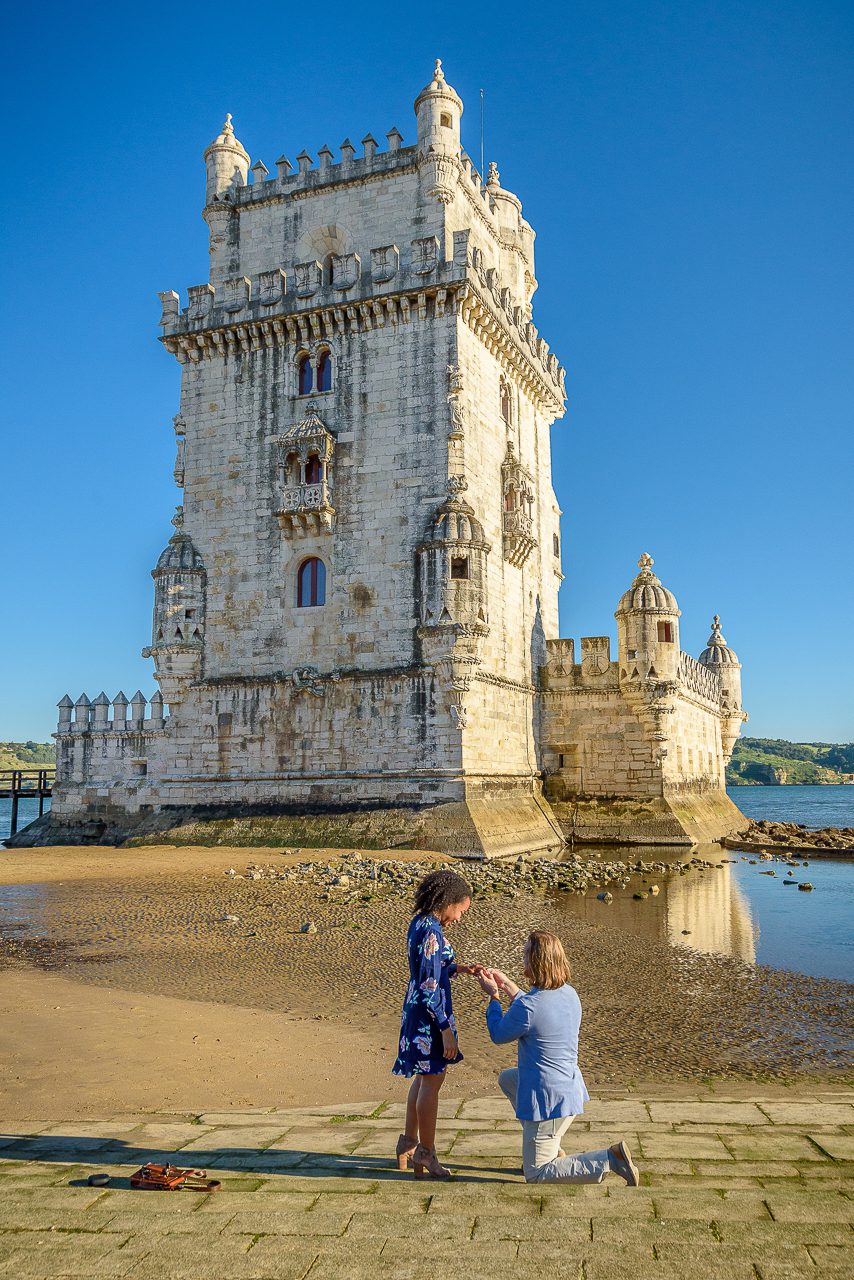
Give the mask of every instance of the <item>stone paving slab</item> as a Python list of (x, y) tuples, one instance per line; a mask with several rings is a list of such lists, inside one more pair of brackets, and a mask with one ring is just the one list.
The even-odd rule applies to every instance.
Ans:
[[(108, 1116), (95, 1121), (5, 1123), (0, 1148), (0, 1277), (18, 1280), (143, 1280), (393, 1280), (430, 1280), (443, 1271), (471, 1280), (553, 1276), (560, 1280), (820, 1280), (854, 1276), (854, 1093), (825, 1087), (784, 1091), (778, 1086), (728, 1089), (726, 1096), (708, 1090), (657, 1086), (645, 1092), (605, 1091), (566, 1134), (566, 1149), (590, 1149), (627, 1137), (636, 1153), (643, 1184), (633, 1191), (613, 1177), (595, 1186), (526, 1185), (521, 1176), (519, 1130), (503, 1097), (443, 1101), (438, 1143), (456, 1172), (451, 1184), (416, 1180), (398, 1172), (392, 1153), (403, 1112), (401, 1105), (345, 1104), (332, 1107), (223, 1113)], [(145, 1194), (129, 1190), (129, 1176), (141, 1162), (170, 1156), (178, 1163), (208, 1167), (224, 1184), (218, 1193)], [(85, 1181), (93, 1170), (111, 1174), (108, 1189), (90, 1188)]]

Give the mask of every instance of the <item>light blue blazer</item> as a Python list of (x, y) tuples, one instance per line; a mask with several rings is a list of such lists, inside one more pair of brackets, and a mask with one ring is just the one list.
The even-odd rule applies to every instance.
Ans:
[(528, 992), (517, 995), (504, 1013), (498, 999), (491, 1000), (487, 1006), (486, 1019), (490, 1037), (496, 1045), (518, 1040), (518, 1084), (515, 1110), (518, 1120), (540, 1121), (581, 1114), (589, 1097), (578, 1064), (578, 1038), (581, 1020), (581, 1003), (576, 991), (569, 984), (556, 989), (541, 990), (535, 986)]

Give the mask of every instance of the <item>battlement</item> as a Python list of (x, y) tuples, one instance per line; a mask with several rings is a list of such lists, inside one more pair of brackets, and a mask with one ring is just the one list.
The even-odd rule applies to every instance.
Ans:
[(721, 700), (721, 680), (718, 674), (685, 652), (680, 651), (677, 669), (677, 681), (688, 692), (718, 707)]
[(379, 150), (379, 145), (369, 132), (362, 140), (363, 155), (357, 156), (354, 146), (347, 137), (340, 145), (340, 160), (333, 163), (333, 152), (326, 144), (319, 150), (316, 162), (306, 149), (296, 156), (296, 167), (284, 153), (276, 162), (276, 174), (271, 176), (265, 164), (259, 160), (251, 168), (252, 182), (235, 183), (230, 197), (236, 205), (246, 204), (251, 205), (260, 201), (299, 198), (317, 189), (346, 183), (377, 179), (392, 173), (414, 171), (417, 158), (417, 146), (401, 147), (402, 134), (394, 127), (387, 135), (389, 144), (386, 150)]
[[(261, 203), (303, 198), (317, 192), (345, 184), (379, 180), (387, 176), (416, 171), (419, 155), (417, 145), (402, 147), (403, 137), (395, 127), (387, 133), (389, 147), (383, 151), (370, 133), (362, 139), (363, 154), (357, 157), (353, 143), (347, 137), (340, 145), (340, 160), (333, 163), (333, 152), (326, 144), (318, 151), (317, 162), (306, 149), (296, 156), (296, 167), (284, 153), (275, 163), (276, 173), (272, 176), (264, 161), (258, 160), (250, 167), (246, 182), (237, 177), (228, 193), (213, 203), (232, 203), (236, 209)], [(458, 156), (451, 159), (451, 169), (456, 169), (461, 193), (477, 200), (484, 213), (492, 220), (495, 214), (495, 185), (486, 183), (470, 157), (462, 148)]]
[[(111, 701), (103, 691), (91, 701), (84, 692), (74, 703), (66, 693), (58, 705), (59, 717), (55, 738), (97, 733), (110, 734), (134, 734), (164, 731), (168, 719), (162, 695), (158, 690), (149, 701), (138, 690), (129, 701), (121, 691)], [(146, 715), (147, 707), (150, 714)]]
[(369, 248), (364, 257), (356, 253), (333, 255), (332, 280), (320, 261), (290, 262), (254, 276), (232, 276), (217, 284), (202, 284), (188, 289), (188, 304), (184, 309), (176, 291), (160, 292), (162, 341), (182, 363), (235, 350), (250, 350), (289, 343), (298, 345), (409, 321), (413, 318), (441, 317), (453, 305), (468, 325), (495, 345), (503, 345), (507, 360), (518, 369), (522, 383), (555, 414), (562, 414), (566, 397), (565, 371), (530, 319), (527, 308), (513, 302), (508, 288), (502, 286), (496, 269), (487, 266), (482, 252), (472, 245), (469, 229), (453, 233), (453, 257), (446, 259), (437, 236), (418, 237), (402, 247), (390, 244)]

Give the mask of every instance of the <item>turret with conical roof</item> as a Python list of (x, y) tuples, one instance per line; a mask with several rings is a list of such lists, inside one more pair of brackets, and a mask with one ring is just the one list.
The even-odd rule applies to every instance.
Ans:
[(728, 645), (722, 633), (719, 615), (715, 615), (712, 622), (712, 629), (706, 646), (699, 658), (699, 662), (717, 674), (720, 680), (721, 730), (722, 747), (725, 763), (729, 762), (735, 742), (747, 717), (742, 708), (741, 665), (736, 654)]
[(207, 576), (204, 563), (191, 538), (183, 527), (183, 508), (179, 507), (173, 520), (177, 530), (160, 556), (152, 574), (155, 584), (155, 597), (151, 645), (143, 650), (143, 655), (155, 659), (155, 676), (168, 704), (174, 704), (181, 700), (186, 683), (200, 675), (201, 669), (205, 624)]
[(645, 551), (638, 561), (639, 570), (630, 587), (622, 596), (615, 614), (618, 624), (618, 650), (621, 681), (650, 679), (675, 681), (679, 657), (679, 619), (681, 613), (674, 595), (663, 585), (653, 571), (653, 558)]
[(250, 157), (235, 135), (229, 113), (221, 131), (204, 152), (206, 170), (206, 195), (204, 216), (209, 228), (210, 278), (212, 284), (219, 285), (237, 268), (239, 257), (234, 194), (236, 189), (247, 184)]
[(227, 114), (222, 129), (205, 151), (204, 156), (207, 176), (206, 193), (206, 205), (221, 198), (238, 186), (242, 186), (247, 183), (250, 161), (250, 157), (234, 133), (231, 114)]
[(460, 121), (464, 105), (456, 92), (446, 81), (442, 69), (441, 60), (437, 59), (433, 78), (417, 97), (414, 105), (417, 119), (418, 154), (419, 170), (426, 195), (448, 205), (452, 201), (460, 176)]

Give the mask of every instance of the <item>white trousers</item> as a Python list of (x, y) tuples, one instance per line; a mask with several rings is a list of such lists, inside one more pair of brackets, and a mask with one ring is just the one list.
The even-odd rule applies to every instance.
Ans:
[[(611, 1168), (608, 1149), (559, 1157), (560, 1139), (575, 1117), (565, 1116), (546, 1121), (521, 1121), (523, 1137), (522, 1150), (523, 1173), (527, 1182), (600, 1183)], [(498, 1077), (499, 1085), (515, 1110), (518, 1080), (518, 1069), (503, 1070)]]

